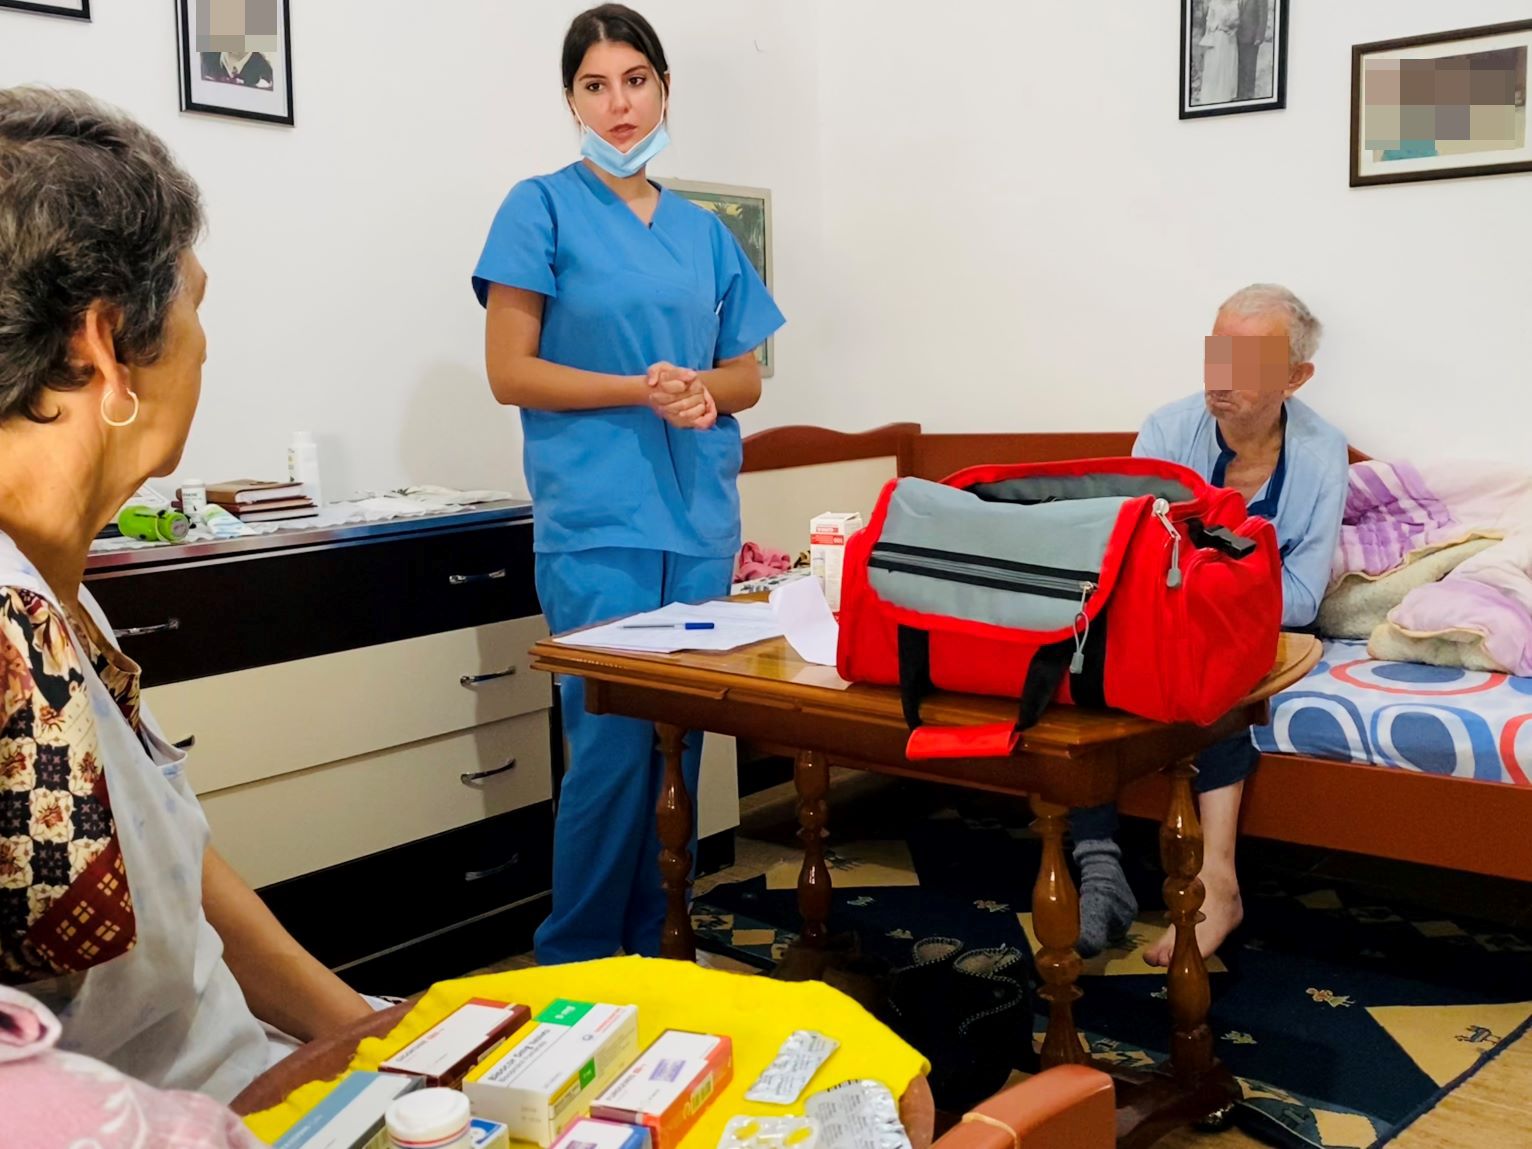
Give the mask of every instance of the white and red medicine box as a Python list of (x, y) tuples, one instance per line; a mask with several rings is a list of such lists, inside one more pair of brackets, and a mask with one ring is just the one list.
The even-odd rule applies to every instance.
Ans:
[(459, 1088), (464, 1077), (488, 1052), (530, 1020), (528, 1006), (475, 997), (456, 1009), (382, 1064), (382, 1072), (423, 1076), (430, 1087)]
[(810, 557), (812, 574), (819, 581), (832, 612), (839, 612), (845, 546), (848, 539), (864, 526), (861, 514), (856, 512), (828, 512), (815, 517), (810, 524)]

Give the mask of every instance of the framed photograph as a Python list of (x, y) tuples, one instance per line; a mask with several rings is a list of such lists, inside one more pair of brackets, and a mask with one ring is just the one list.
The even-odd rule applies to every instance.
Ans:
[[(772, 269), (771, 197), (769, 190), (660, 178), (659, 183), (666, 189), (689, 200), (719, 217), (740, 244), (755, 269), (770, 290), (773, 286)], [(756, 350), (763, 378), (773, 375), (774, 336)]]
[(90, 21), (90, 0), (0, 0), (0, 9), (5, 9), (59, 16)]
[(1359, 186), (1532, 171), (1532, 142), (1528, 136), (1527, 95), (1532, 26), (1532, 20), (1353, 46), (1349, 185)]
[(289, 0), (176, 0), (181, 110), (289, 125), (294, 123), (293, 112)]
[(1285, 108), (1289, 0), (1181, 0), (1180, 119), (1187, 119)]

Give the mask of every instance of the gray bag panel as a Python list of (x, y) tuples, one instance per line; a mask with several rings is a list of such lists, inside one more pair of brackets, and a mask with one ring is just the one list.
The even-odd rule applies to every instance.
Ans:
[(1033, 631), (1057, 631), (1071, 626), (1080, 608), (1080, 602), (940, 580), (916, 574), (870, 567), (869, 584), (883, 600), (897, 607), (920, 613)]
[(1130, 498), (1152, 495), (1165, 498), (1173, 503), (1191, 500), (1193, 493), (1177, 480), (1153, 476), (1094, 474), (1082, 476), (1041, 476), (1016, 478), (975, 485), (969, 489), (978, 497), (987, 501), (1026, 504), (1109, 497)]
[(1086, 594), (1081, 580), (1097, 582), (1107, 544), (1127, 497), (1092, 498), (1026, 506), (984, 501), (968, 491), (919, 479), (904, 479), (895, 488), (868, 574), (870, 586), (883, 600), (901, 608), (1006, 627), (1051, 631), (1071, 626)]

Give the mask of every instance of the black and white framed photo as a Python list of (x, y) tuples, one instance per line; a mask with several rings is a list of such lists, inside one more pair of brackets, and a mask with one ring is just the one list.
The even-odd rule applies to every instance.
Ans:
[(1185, 119), (1286, 108), (1288, 0), (1181, 0), (1180, 118)]
[(58, 16), (90, 21), (90, 0), (0, 0), (0, 9), (4, 9)]
[(289, 0), (176, 0), (181, 98), (182, 110), (290, 125), (294, 124)]

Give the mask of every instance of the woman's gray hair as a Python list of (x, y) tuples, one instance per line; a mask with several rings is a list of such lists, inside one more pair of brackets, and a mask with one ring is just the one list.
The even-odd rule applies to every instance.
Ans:
[(1260, 315), (1278, 312), (1284, 315), (1288, 328), (1291, 364), (1295, 365), (1312, 361), (1318, 349), (1323, 332), (1323, 326), (1306, 305), (1292, 292), (1286, 288), (1275, 284), (1253, 284), (1238, 291), (1222, 304), (1218, 311), (1247, 316)]
[(99, 301), (113, 309), (115, 350), (120, 362), (134, 366), (150, 365), (162, 354), (168, 311), (181, 285), (181, 259), (201, 235), (203, 216), (199, 190), (158, 137), (126, 115), (80, 92), (21, 87), (0, 90), (0, 422), (19, 413), (38, 423), (52, 419), (41, 406), (46, 392), (76, 389), (89, 382), (90, 372), (71, 362), (70, 345), (92, 303)]

